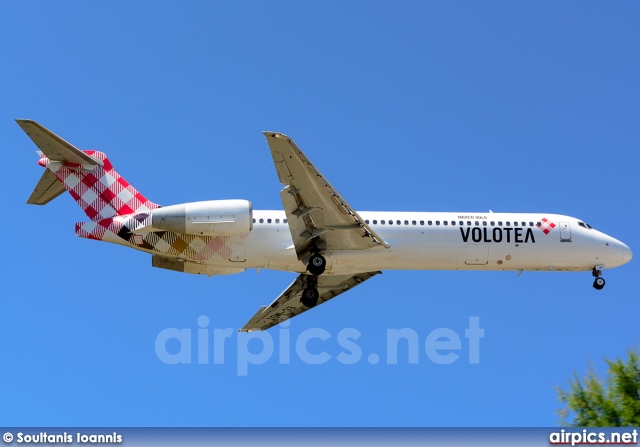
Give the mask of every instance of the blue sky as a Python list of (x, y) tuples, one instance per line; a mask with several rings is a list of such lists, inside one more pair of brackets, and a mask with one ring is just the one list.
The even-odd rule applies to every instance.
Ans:
[[(605, 273), (607, 287), (596, 293), (589, 273), (441, 272), (387, 272), (330, 303), (294, 319), (288, 329), (268, 332), (277, 346), (286, 334), (294, 341), (309, 328), (323, 328), (332, 338), (310, 342), (309, 351), (329, 353), (331, 360), (321, 365), (308, 365), (293, 353), (289, 364), (280, 364), (278, 351), (263, 365), (250, 365), (246, 376), (238, 375), (238, 336), (229, 339), (223, 364), (196, 364), (198, 317), (209, 317), (209, 330), (241, 327), (261, 305), (269, 304), (296, 275), (271, 271), (205, 279), (152, 268), (148, 254), (74, 237), (74, 224), (86, 217), (66, 194), (43, 208), (24, 204), (41, 174), (33, 144), (12, 119), (33, 118), (80, 148), (104, 150), (118, 171), (150, 199), (165, 205), (190, 201), (232, 198), (250, 199), (256, 209), (280, 209), (279, 186), (262, 130), (288, 133), (354, 208), (363, 210), (548, 212), (576, 216), (638, 250), (638, 160), (640, 85), (640, 5), (636, 2), (265, 2), (223, 3), (198, 2), (2, 2), (0, 6), (0, 130), (3, 152), (3, 290), (0, 311), (0, 356), (2, 363), (0, 422), (4, 425), (249, 426), (546, 426), (557, 424), (555, 385), (565, 385), (573, 370), (586, 371), (590, 359), (603, 372), (602, 356), (617, 357), (638, 341), (637, 260)], [(387, 329), (411, 328), (423, 342), (438, 327), (461, 335), (460, 359), (446, 366), (435, 363), (421, 350), (418, 364), (408, 364), (405, 348), (396, 365), (367, 362), (369, 353), (383, 354)], [(156, 356), (155, 339), (166, 328), (192, 330), (194, 362), (168, 366)], [(338, 333), (349, 328), (359, 331), (363, 358), (353, 366), (339, 363)], [(485, 334), (480, 343), (480, 363), (470, 365), (468, 340), (463, 336), (471, 317), (478, 317)], [(262, 345), (255, 339), (248, 347), (258, 353)]]

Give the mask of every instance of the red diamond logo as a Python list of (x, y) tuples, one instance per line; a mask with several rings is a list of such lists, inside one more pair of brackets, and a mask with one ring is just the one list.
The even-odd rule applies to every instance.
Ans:
[(551, 230), (556, 227), (556, 224), (552, 222), (545, 218), (543, 218), (543, 219), (535, 225), (546, 235), (548, 235)]

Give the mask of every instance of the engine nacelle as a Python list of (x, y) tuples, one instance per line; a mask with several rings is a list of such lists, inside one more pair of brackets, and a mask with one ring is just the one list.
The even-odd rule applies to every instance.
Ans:
[(232, 236), (247, 233), (251, 230), (253, 225), (252, 208), (251, 202), (244, 200), (213, 200), (173, 205), (155, 209), (151, 212), (152, 220), (152, 227), (157, 229), (197, 235), (214, 236)]

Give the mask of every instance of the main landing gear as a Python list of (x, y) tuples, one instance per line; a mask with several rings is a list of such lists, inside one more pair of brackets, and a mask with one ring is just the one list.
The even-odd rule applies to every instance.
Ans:
[(318, 276), (325, 272), (326, 266), (326, 260), (323, 256), (318, 253), (315, 253), (310, 257), (308, 265), (308, 269), (311, 274), (315, 276)]
[(308, 276), (307, 286), (303, 291), (301, 299), (303, 306), (310, 308), (317, 305), (319, 297), (319, 293), (317, 289), (317, 277), (324, 273), (326, 266), (326, 259), (316, 251), (310, 258), (308, 264), (308, 271), (312, 274)]
[(595, 278), (593, 285), (593, 287), (597, 290), (601, 290), (605, 285), (605, 281), (603, 277), (602, 279), (602, 267), (598, 266), (597, 266), (593, 268), (592, 274)]
[(317, 303), (319, 298), (319, 294), (318, 289), (312, 286), (308, 286), (308, 287), (304, 289), (301, 299), (301, 303), (306, 307), (311, 308), (317, 305)]

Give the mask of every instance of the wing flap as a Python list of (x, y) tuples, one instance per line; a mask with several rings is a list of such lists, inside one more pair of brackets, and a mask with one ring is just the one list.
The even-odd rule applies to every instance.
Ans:
[[(264, 331), (284, 321), (311, 309), (302, 305), (300, 301), (303, 291), (306, 287), (309, 275), (301, 274), (296, 279), (281, 295), (268, 306), (263, 306), (245, 325), (239, 332)], [(318, 305), (328, 301), (382, 272), (376, 272), (368, 272), (349, 275), (324, 275), (317, 278), (317, 286), (319, 294)]]

